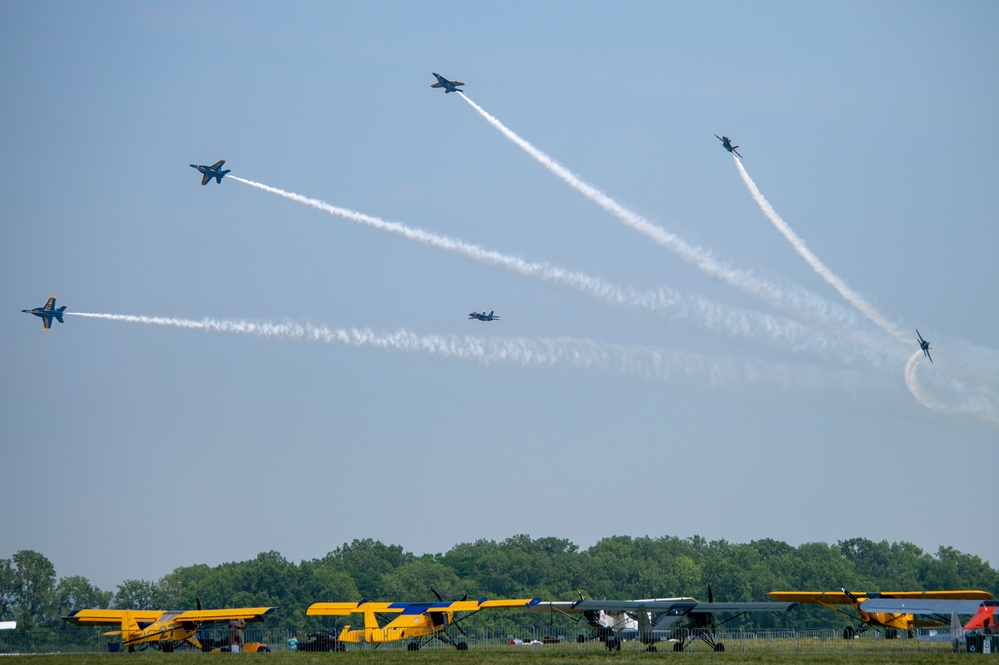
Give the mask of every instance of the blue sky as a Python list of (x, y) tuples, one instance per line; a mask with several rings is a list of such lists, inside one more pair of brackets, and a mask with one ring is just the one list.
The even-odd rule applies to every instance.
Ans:
[[(565, 537), (584, 547), (610, 535), (695, 536), (741, 542), (771, 537), (795, 544), (860, 537), (910, 541), (931, 552), (946, 545), (999, 563), (999, 537), (975, 519), (976, 490), (992, 483), (999, 441), (996, 181), (991, 131), (999, 106), (995, 3), (867, 2), (151, 3), (0, 3), (1, 136), (0, 355), (3, 365), (0, 421), (7, 507), (0, 517), (0, 556), (34, 548), (52, 559), (60, 575), (82, 574), (105, 589), (131, 578), (156, 579), (178, 566), (246, 559), (273, 548), (293, 560), (316, 558), (354, 538), (374, 538), (417, 553), (446, 551), (456, 543), (520, 534)], [(239, 177), (515, 259), (564, 269), (632, 295), (615, 305), (559, 280), (537, 278), (356, 222), (230, 179), (202, 188), (189, 164), (220, 160)], [(694, 266), (568, 185), (457, 96), (430, 89), (431, 71), (465, 81), (468, 97), (512, 132), (628, 211), (697, 248), (709, 261), (774, 286), (775, 298), (762, 299)], [(274, 324), (366, 332), (366, 344), (309, 341), (73, 316), (48, 333), (21, 311), (51, 295), (72, 312)], [(906, 337), (899, 339), (865, 317), (812, 269), (766, 217), (713, 133), (733, 137), (762, 196), (825, 265)], [(934, 365), (920, 361), (906, 381), (917, 329), (933, 343)], [(671, 293), (677, 304), (643, 307), (648, 293)], [(468, 321), (468, 311), (496, 310), (501, 322)]]

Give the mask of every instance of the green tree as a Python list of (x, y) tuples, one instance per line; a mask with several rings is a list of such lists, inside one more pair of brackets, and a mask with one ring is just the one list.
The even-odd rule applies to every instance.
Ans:
[(50, 624), (53, 620), (54, 590), (56, 575), (54, 566), (46, 557), (36, 551), (22, 550), (15, 553), (11, 559), (15, 575), (14, 584), (14, 596), (19, 626), (27, 630)]
[(119, 585), (114, 597), (114, 604), (116, 608), (121, 609), (141, 610), (154, 609), (163, 609), (154, 607), (154, 601), (158, 593), (157, 587), (154, 583), (144, 580), (125, 580)]
[(104, 591), (91, 584), (87, 578), (80, 576), (61, 577), (55, 589), (55, 594), (58, 611), (60, 616), (66, 616), (80, 609), (104, 609), (109, 607), (113, 598), (113, 593)]

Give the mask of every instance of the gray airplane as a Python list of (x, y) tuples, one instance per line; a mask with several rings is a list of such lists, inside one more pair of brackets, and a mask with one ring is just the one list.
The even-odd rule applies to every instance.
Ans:
[(204, 186), (214, 177), (219, 185), (223, 177), (231, 171), (229, 170), (221, 170), (221, 168), (224, 164), (226, 160), (222, 159), (213, 165), (209, 166), (192, 164), (190, 166), (197, 169), (201, 173), (203, 174), (201, 185)]
[(56, 296), (50, 296), (45, 306), (31, 309), (20, 310), (24, 313), (28, 313), (42, 318), (44, 330), (51, 330), (52, 319), (55, 318), (60, 324), (64, 323), (63, 314), (67, 306), (63, 306), (57, 309), (55, 306)]
[(723, 147), (728, 151), (732, 153), (741, 159), (743, 157), (735, 150), (740, 146), (733, 146), (730, 139), (726, 136), (722, 136), (720, 137), (716, 134), (714, 135), (723, 143)]
[(436, 73), (432, 73), (437, 78), (437, 82), (431, 85), (432, 88), (444, 88), (446, 93), (457, 92), (464, 92), (457, 87), (460, 86), (465, 85), (465, 83), (457, 80), (451, 81)]

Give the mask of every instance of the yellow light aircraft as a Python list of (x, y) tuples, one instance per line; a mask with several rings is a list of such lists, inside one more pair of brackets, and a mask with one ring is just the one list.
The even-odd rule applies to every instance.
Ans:
[[(851, 592), (844, 589), (838, 592), (833, 591), (823, 592), (774, 591), (767, 594), (777, 601), (817, 604), (824, 606), (859, 622), (858, 627), (848, 626), (843, 631), (843, 639), (850, 639), (872, 627), (883, 627), (886, 640), (896, 638), (899, 630), (906, 631), (911, 638), (913, 629), (920, 627), (929, 627), (945, 625), (941, 622), (918, 620), (910, 613), (867, 612), (861, 609), (860, 604), (869, 599), (877, 598), (910, 600), (915, 599), (982, 600), (992, 600), (992, 595), (986, 591), (974, 590), (907, 591), (898, 592)], [(839, 609), (836, 605), (852, 605), (857, 615)]]
[[(121, 635), (123, 645), (130, 651), (152, 647), (165, 652), (172, 652), (178, 646), (188, 645), (204, 652), (220, 646), (213, 641), (203, 644), (196, 636), (203, 625), (235, 620), (252, 621), (262, 621), (264, 617), (278, 608), (273, 607), (239, 608), (210, 610), (199, 609), (184, 611), (93, 609), (78, 610), (69, 616), (62, 617), (65, 621), (79, 626), (118, 625), (121, 629), (103, 633), (108, 636)], [(270, 651), (266, 645), (254, 642), (243, 646), (244, 651)]]
[[(378, 645), (385, 642), (411, 640), (407, 645), (408, 650), (415, 651), (432, 639), (437, 639), (462, 651), (468, 648), (466, 641), (456, 641), (447, 633), (447, 628), (452, 625), (464, 634), (455, 616), (455, 612), (471, 612), (489, 608), (515, 608), (526, 609), (538, 603), (540, 599), (489, 600), (485, 598), (478, 600), (441, 601), (438, 593), (434, 592), (439, 602), (372, 602), (364, 600), (357, 602), (317, 602), (308, 607), (306, 614), (312, 616), (322, 615), (345, 616), (357, 613), (364, 615), (364, 628), (352, 629), (349, 624), (344, 626), (338, 638), (341, 642), (368, 643)], [(380, 614), (400, 614), (383, 626), (378, 623)]]

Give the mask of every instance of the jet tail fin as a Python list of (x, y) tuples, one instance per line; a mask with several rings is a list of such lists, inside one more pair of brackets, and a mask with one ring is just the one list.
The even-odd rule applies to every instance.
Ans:
[(63, 314), (67, 306), (64, 305), (53, 312), (54, 317), (57, 319), (60, 324), (64, 323)]

